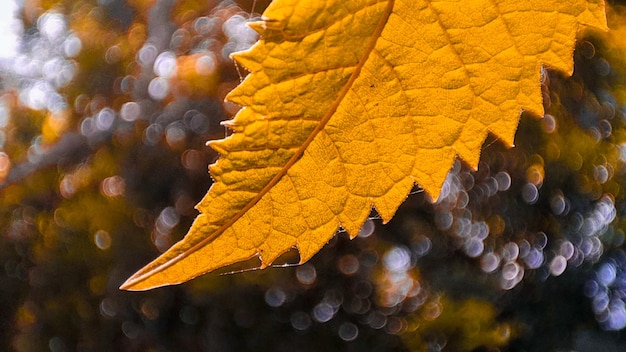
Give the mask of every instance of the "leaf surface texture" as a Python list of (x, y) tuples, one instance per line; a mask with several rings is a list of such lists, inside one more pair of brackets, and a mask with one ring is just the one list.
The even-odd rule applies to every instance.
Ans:
[(222, 156), (209, 170), (215, 182), (197, 207), (200, 213), (185, 238), (130, 278), (121, 288), (139, 290), (179, 283), (218, 268), (258, 256), (265, 267), (291, 248), (298, 247), (302, 263), (311, 258), (342, 226), (354, 238), (374, 205), (383, 220), (388, 222), (416, 182), (435, 200), (457, 155), (475, 169), (479, 162), (481, 144), (490, 132), (512, 147), (521, 109), (543, 116), (542, 96), (540, 86), (542, 64), (569, 74), (573, 71), (573, 53), (577, 31), (584, 25), (606, 29), (603, 0), (485, 0), (435, 1), (413, 0), (274, 0), (264, 13), (264, 21), (252, 24), (262, 37), (250, 50), (235, 55), (235, 60), (251, 72), (226, 98), (244, 108), (227, 124), (234, 133), (225, 139), (209, 142)]

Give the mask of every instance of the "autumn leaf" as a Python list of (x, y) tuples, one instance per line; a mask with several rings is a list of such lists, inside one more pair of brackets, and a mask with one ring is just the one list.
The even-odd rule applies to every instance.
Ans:
[(572, 74), (575, 36), (582, 25), (606, 29), (604, 3), (600, 0), (484, 0), (464, 1), (376, 0), (345, 1), (275, 0), (264, 13), (264, 21), (251, 24), (262, 38), (249, 50), (233, 57), (251, 73), (226, 99), (245, 107), (227, 125), (234, 133), (227, 138), (209, 143), (222, 157), (209, 169), (215, 182), (197, 207), (201, 212), (185, 238), (125, 282), (122, 289), (139, 290), (180, 283), (211, 270), (258, 256), (264, 268), (289, 249), (297, 246), (301, 262), (307, 261), (330, 239), (341, 225), (353, 239), (374, 206), (384, 221), (389, 221), (416, 182), (435, 200), (457, 154), (474, 169), (478, 164), (481, 146), (489, 131), (512, 147), (521, 109), (542, 116), (541, 65)]

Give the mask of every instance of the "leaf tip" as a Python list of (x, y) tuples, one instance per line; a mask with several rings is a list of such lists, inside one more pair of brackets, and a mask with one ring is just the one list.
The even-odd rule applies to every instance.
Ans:
[(173, 284), (166, 281), (161, 281), (149, 280), (150, 278), (154, 279), (153, 274), (152, 268), (150, 266), (146, 266), (135, 273), (130, 277), (121, 285), (119, 287), (120, 290), (129, 291), (145, 291)]
[(145, 270), (149, 267), (145, 267), (140, 270), (127, 279), (123, 284), (119, 286), (119, 290), (130, 291), (145, 291), (161, 287), (177, 284), (184, 282), (185, 281), (172, 282), (160, 280), (154, 278), (154, 272), (151, 270)]
[(132, 291), (134, 291), (132, 287), (133, 286), (131, 281), (130, 279), (132, 278), (128, 278), (123, 284), (119, 286), (119, 290)]
[(150, 288), (139, 288), (138, 285), (141, 281), (141, 278), (136, 275), (140, 272), (136, 273), (130, 277), (121, 285), (119, 287), (120, 290), (129, 291), (143, 291), (148, 289)]

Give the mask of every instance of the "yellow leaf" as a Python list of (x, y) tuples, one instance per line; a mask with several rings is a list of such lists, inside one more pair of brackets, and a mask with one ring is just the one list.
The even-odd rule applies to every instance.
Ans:
[(384, 221), (388, 221), (416, 182), (435, 200), (457, 154), (476, 169), (482, 144), (489, 131), (511, 146), (522, 109), (543, 115), (540, 81), (542, 64), (571, 74), (576, 33), (582, 24), (606, 29), (603, 0), (482, 0), (436, 1), (414, 0), (275, 0), (264, 13), (264, 21), (251, 24), (263, 37), (252, 49), (234, 56), (251, 73), (227, 98), (245, 107), (227, 124), (234, 132), (230, 137), (209, 143), (222, 157), (210, 170), (215, 182), (197, 207), (201, 212), (185, 238), (125, 282), (122, 289), (140, 290), (179, 283), (215, 269), (259, 256), (263, 268), (292, 247), (298, 247), (302, 263), (311, 258), (334, 234), (341, 225), (353, 238), (374, 206)]

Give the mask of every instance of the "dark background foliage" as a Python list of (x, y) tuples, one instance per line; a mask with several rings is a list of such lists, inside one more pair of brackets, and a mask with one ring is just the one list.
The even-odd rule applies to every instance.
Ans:
[(485, 142), (478, 172), (458, 161), (450, 173), (440, 200), (433, 205), (417, 186), (390, 224), (382, 225), (373, 211), (360, 236), (351, 241), (341, 232), (307, 264), (296, 267), (297, 253), (287, 253), (276, 267), (260, 271), (254, 261), (180, 285), (143, 292), (123, 292), (117, 288), (129, 276), (183, 236), (197, 213), (193, 208), (211, 184), (206, 167), (218, 157), (204, 142), (228, 135), (219, 122), (231, 117), (238, 108), (222, 100), (243, 74), (228, 57), (231, 52), (247, 48), (257, 37), (244, 24), (256, 18), (269, 1), (189, 0), (27, 0), (14, 16), (22, 26), (17, 53), (0, 60), (0, 345), (14, 351), (317, 351), (321, 350), (388, 351), (626, 351), (626, 254), (624, 248), (626, 133), (625, 93), (626, 49), (622, 27), (626, 12), (614, 2), (608, 12), (612, 33), (583, 32), (576, 48), (574, 77), (546, 70), (542, 84), (547, 115), (543, 120), (523, 113), (513, 150), (506, 148), (492, 136)]

